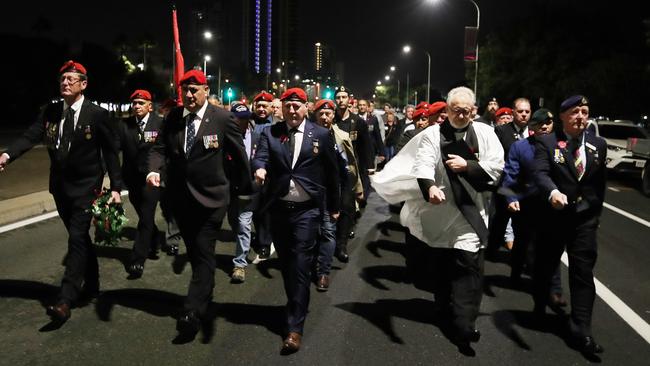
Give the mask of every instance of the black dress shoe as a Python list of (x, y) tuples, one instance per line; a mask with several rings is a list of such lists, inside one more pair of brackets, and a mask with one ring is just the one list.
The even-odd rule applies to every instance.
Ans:
[(201, 322), (197, 311), (192, 310), (186, 312), (178, 319), (177, 323), (176, 328), (178, 332), (184, 335), (194, 335), (199, 332)]
[(344, 263), (348, 263), (349, 261), (349, 256), (346, 250), (344, 249), (336, 249), (334, 254), (337, 259), (341, 262)]
[(574, 339), (575, 345), (579, 351), (588, 354), (595, 354), (604, 352), (604, 348), (600, 345), (590, 336), (584, 337), (578, 337)]
[(350, 238), (348, 239), (353, 239), (355, 236), (355, 232), (353, 231), (351, 231), (348, 236)]
[(129, 265), (126, 268), (127, 273), (129, 274), (129, 278), (134, 279), (136, 279), (142, 277), (144, 269), (144, 264), (134, 263)]
[(263, 246), (259, 248), (258, 255), (260, 259), (268, 259), (270, 256), (270, 247), (268, 246)]
[(175, 256), (178, 255), (179, 250), (179, 246), (176, 244), (169, 244), (166, 249), (167, 255), (171, 256)]
[(71, 316), (70, 304), (66, 302), (62, 301), (54, 305), (51, 305), (46, 308), (46, 313), (51, 317), (52, 321), (60, 322), (62, 323), (68, 320)]
[(476, 329), (473, 329), (469, 330), (457, 330), (455, 335), (454, 336), (456, 343), (460, 344), (467, 343), (475, 343), (479, 341), (481, 337), (481, 332)]

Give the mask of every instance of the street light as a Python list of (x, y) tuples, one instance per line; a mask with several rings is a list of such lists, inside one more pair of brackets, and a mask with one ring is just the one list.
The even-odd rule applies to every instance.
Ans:
[(205, 74), (207, 79), (208, 74), (207, 73), (207, 62), (211, 61), (211, 56), (209, 55), (205, 55), (204, 58), (204, 64), (203, 71)]
[[(427, 82), (427, 86), (426, 101), (429, 102), (430, 94), (430, 83), (431, 63), (431, 56), (429, 52), (425, 50), (424, 49), (424, 53), (427, 55), (428, 61)], [(410, 53), (411, 49), (410, 45), (405, 45), (403, 48), (403, 52), (406, 54)], [(469, 0), (472, 1), (474, 0)]]
[(389, 81), (390, 80), (390, 76), (389, 75), (385, 75), (384, 79), (386, 80), (384, 81)]
[(210, 31), (205, 31), (203, 34), (204, 38), (207, 40), (211, 40), (213, 36), (212, 32)]
[[(478, 5), (475, 1), (476, 0), (469, 0), (475, 7), (477, 12), (476, 27), (477, 35), (475, 53), (475, 68), (474, 87), (474, 91), (476, 98), (477, 89), (478, 67), (478, 55), (479, 51), (478, 40), (478, 33), (480, 22), (480, 9)], [(434, 4), (435, 3), (437, 3), (441, 0), (427, 0), (427, 2)]]
[(390, 66), (390, 71), (393, 72), (397, 69), (396, 68), (395, 66)]

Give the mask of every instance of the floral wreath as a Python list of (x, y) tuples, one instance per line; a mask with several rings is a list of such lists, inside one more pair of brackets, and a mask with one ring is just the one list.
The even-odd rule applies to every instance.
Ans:
[(97, 197), (92, 203), (90, 211), (93, 217), (93, 224), (95, 227), (95, 243), (108, 246), (117, 246), (121, 236), (121, 231), (129, 221), (125, 214), (124, 208), (121, 203), (109, 202), (112, 196), (110, 190), (102, 187), (102, 191), (97, 193)]

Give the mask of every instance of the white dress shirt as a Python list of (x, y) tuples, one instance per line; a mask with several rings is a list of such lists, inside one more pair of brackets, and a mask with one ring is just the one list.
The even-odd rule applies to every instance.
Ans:
[[(290, 182), (289, 191), (281, 200), (297, 202), (302, 202), (310, 200), (311, 198), (307, 192), (291, 177)], [(295, 141), (293, 154), (293, 158), (291, 167), (294, 168), (299, 156), (301, 150), (304, 134), (305, 124), (306, 124), (304, 119), (301, 124), (297, 127), (297, 131), (295, 134)], [(287, 127), (289, 131), (292, 129), (287, 123)]]
[[(76, 131), (77, 122), (80, 114), (80, 110), (84, 100), (84, 96), (82, 94), (80, 99), (72, 104), (72, 108), (74, 112), (74, 124), (73, 131)], [(63, 109), (62, 118), (59, 124), (59, 132), (57, 141), (56, 145), (57, 149), (59, 146), (61, 137), (63, 133), (63, 127), (65, 119), (67, 109), (69, 107), (65, 101), (64, 101), (63, 105)]]
[[(200, 127), (203, 117), (207, 108), (208, 104), (209, 103), (205, 102), (201, 109), (195, 113), (195, 116), (193, 121), (195, 133), (195, 139), (198, 138), (198, 131)], [(185, 129), (185, 134), (184, 151), (187, 152), (187, 123)], [(186, 120), (187, 116), (191, 113), (188, 109), (184, 109), (183, 114), (183, 119)], [(196, 139), (195, 142), (196, 144)]]

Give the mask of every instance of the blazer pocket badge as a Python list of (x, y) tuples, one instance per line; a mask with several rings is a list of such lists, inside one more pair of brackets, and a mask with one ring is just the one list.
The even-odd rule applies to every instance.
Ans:
[(554, 152), (554, 162), (558, 164), (563, 164), (565, 163), (565, 159), (560, 149), (555, 149)]
[(318, 154), (319, 152), (319, 141), (318, 139), (314, 139), (312, 143), (313, 143), (313, 152), (314, 154)]
[(90, 140), (92, 137), (91, 127), (90, 125), (86, 125), (84, 128), (84, 135), (86, 140)]
[(218, 136), (219, 135), (205, 135), (207, 136), (203, 136), (203, 141), (205, 149), (216, 149), (219, 147)]
[(147, 143), (155, 143), (156, 139), (157, 139), (158, 131), (144, 131), (144, 141)]

